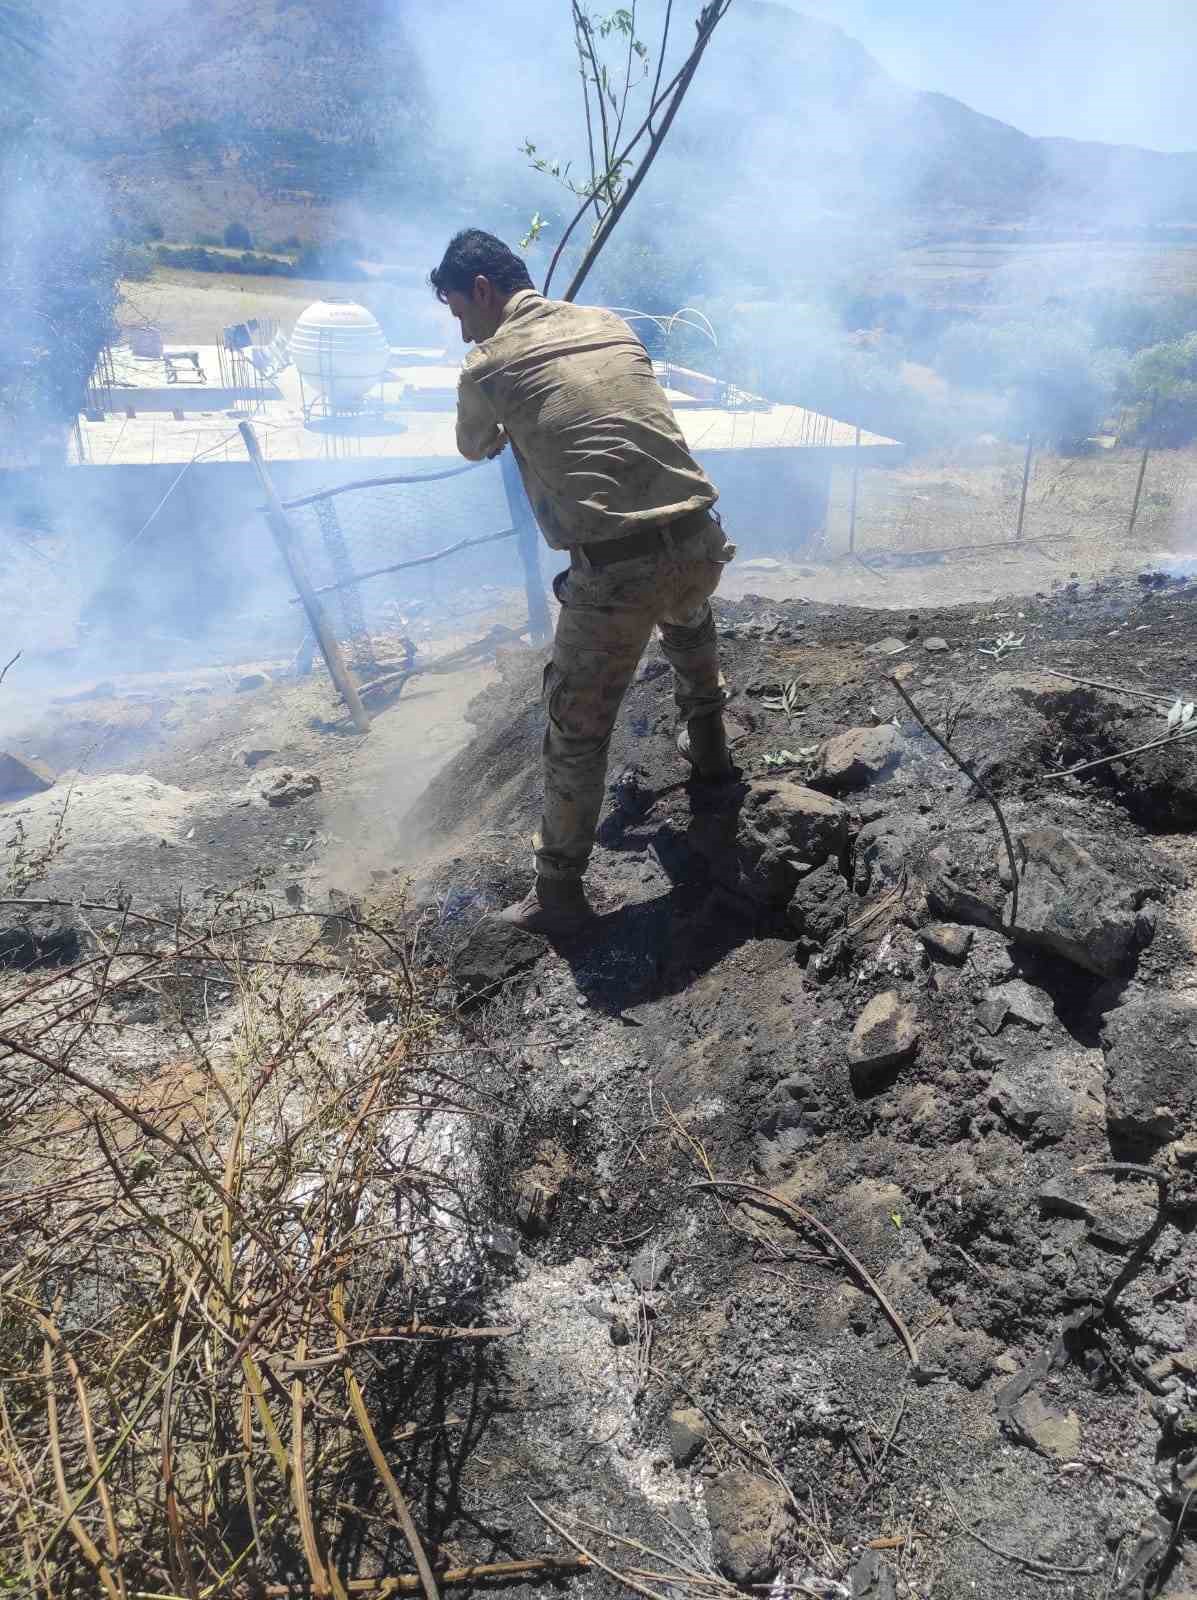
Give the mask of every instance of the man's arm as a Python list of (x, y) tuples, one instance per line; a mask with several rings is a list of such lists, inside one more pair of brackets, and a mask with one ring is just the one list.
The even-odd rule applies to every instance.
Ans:
[(479, 461), (492, 458), (500, 453), (506, 442), (506, 435), (495, 415), (489, 401), (477, 383), (466, 370), (459, 377), (456, 434), (458, 451), (468, 460)]

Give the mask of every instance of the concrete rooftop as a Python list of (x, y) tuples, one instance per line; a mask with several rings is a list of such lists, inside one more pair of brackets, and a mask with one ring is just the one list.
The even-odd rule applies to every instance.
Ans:
[[(300, 377), (291, 366), (254, 394), (237, 395), (220, 385), (216, 346), (170, 345), (169, 349), (197, 349), (206, 382), (186, 373), (168, 387), (163, 361), (132, 357), (126, 349), (113, 352), (118, 385), (110, 389), (111, 407), (101, 420), (80, 419), (81, 456), (73, 452), (81, 465), (181, 464), (194, 460), (246, 460), (236, 422), (250, 415), (268, 461), (313, 461), (357, 457), (458, 463), (454, 432), (455, 394), (459, 367), (442, 351), (394, 349), (388, 375), (371, 393), (360, 416), (304, 421)], [(704, 375), (656, 364), (688, 446), (697, 453), (755, 450), (816, 452), (830, 458), (850, 456), (857, 440), (854, 426), (798, 406), (777, 405), (731, 390)], [(870, 461), (895, 459), (901, 448), (896, 441), (862, 430), (858, 442)]]

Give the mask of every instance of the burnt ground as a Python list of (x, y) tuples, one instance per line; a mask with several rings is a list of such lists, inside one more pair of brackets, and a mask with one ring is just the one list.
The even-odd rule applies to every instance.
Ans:
[[(846, 1594), (864, 1546), (879, 1551), (902, 1595), (1134, 1597), (1197, 1589), (1197, 1555), (1183, 1531), (1197, 1334), (1192, 1298), (1197, 1140), (1197, 910), (1191, 830), (1197, 811), (1197, 745), (1183, 742), (1067, 779), (1057, 770), (1164, 735), (1169, 696), (1194, 691), (1197, 587), (1116, 579), (1017, 600), (910, 614), (747, 597), (718, 607), (735, 755), (745, 782), (712, 789), (682, 781), (666, 665), (650, 653), (626, 704), (611, 750), (614, 789), (589, 877), (600, 923), (570, 947), (493, 939), (484, 914), (525, 889), (540, 785), (539, 655), (509, 651), (467, 714), (477, 730), (397, 827), (427, 929), (421, 948), (479, 994), (460, 1012), (460, 1059), (484, 1106), (472, 1155), (488, 1225), (473, 1313), (522, 1328), (500, 1348), (391, 1366), (375, 1401), (397, 1425), (456, 1416), (455, 1429), (396, 1452), (428, 1539), (454, 1558), (501, 1559), (556, 1547), (527, 1498), (661, 1547), (679, 1536), (746, 1584), (788, 1575), (792, 1594)], [(108, 874), (168, 904), (168, 884), (233, 883), (250, 870), (289, 878), (302, 854), (315, 882), (358, 830), (367, 863), (382, 759), (354, 769), (343, 735), (313, 733), (306, 703), (271, 743), (289, 763), (325, 774), (324, 793), (280, 814), (244, 805), (247, 700), (214, 711), (197, 743), (164, 742), (147, 764), (162, 781), (204, 790), (202, 825), (173, 868), (129, 848)], [(891, 672), (996, 794), (1016, 843), (1025, 911), (1007, 938), (1009, 874), (992, 810), (912, 717), (887, 679)], [(759, 1184), (818, 1218), (838, 1244), (786, 1213), (695, 1186), (712, 1175)], [(844, 1247), (865, 1267), (917, 1349), (915, 1362), (871, 1285), (842, 1260)], [(880, 998), (890, 1021), (852, 1053), (861, 1013)], [(859, 760), (826, 760), (828, 739), (888, 726), (857, 738)], [(1141, 1175), (1080, 1172), (1108, 1161), (1147, 1164), (1168, 1186)], [(84, 887), (68, 853), (52, 870), (52, 893)], [(755, 1551), (727, 1547), (756, 1515), (768, 1526)], [(613, 1582), (589, 1572), (570, 1592), (616, 1593)], [(398, 761), (403, 728), (394, 720), (377, 746)], [(770, 1466), (792, 1498), (774, 1506)], [(332, 829), (333, 796), (353, 820)]]
[[(1168, 697), (1192, 688), (1197, 589), (1117, 580), (1002, 604), (909, 615), (748, 598), (719, 608), (735, 754), (747, 781), (714, 794), (679, 782), (668, 671), (650, 656), (629, 696), (612, 748), (611, 775), (625, 799), (610, 806), (589, 878), (602, 919), (591, 937), (550, 954), (468, 939), (459, 968), (490, 991), (527, 1097), (494, 1149), (510, 1215), (538, 1184), (541, 1215), (527, 1218), (520, 1253), (541, 1271), (581, 1273), (577, 1291), (599, 1316), (626, 1317), (629, 1284), (652, 1336), (643, 1371), (629, 1360), (633, 1441), (659, 1475), (655, 1496), (703, 1522), (702, 1493), (722, 1467), (758, 1472), (767, 1455), (797, 1498), (782, 1544), (798, 1568), (842, 1579), (860, 1545), (881, 1539), (907, 1593), (940, 1597), (1183, 1593), (1197, 1584), (1197, 1554), (1168, 1538), (1186, 1494), (1187, 1350), (1197, 1339), (1191, 1300), (1195, 1093), (1192, 826), (1197, 810), (1197, 754), (1184, 743), (1061, 780), (1059, 769), (1163, 736), (1167, 704), (1072, 681), (1079, 677)], [(537, 661), (528, 657), (474, 703), (478, 737), (433, 784), (415, 812), (440, 856), (432, 881), (462, 927), (524, 888), (539, 787)], [(1129, 920), (1120, 954), (1105, 960), (1096, 923), (1069, 948), (998, 932), (1003, 854), (993, 813), (906, 710), (886, 678), (892, 672), (996, 793), (1014, 836), (1054, 829), (1082, 849)], [(827, 738), (896, 718), (898, 764), (836, 786), (846, 843), (820, 875), (836, 880), (800, 909), (802, 877), (767, 890), (728, 866), (760, 852), (742, 828), (757, 793), (818, 776)], [(554, 1445), (557, 1502), (618, 1528), (643, 1458), (620, 1459), (577, 1419)], [(820, 1235), (694, 1187), (712, 1172), (765, 1186), (814, 1213), (871, 1271), (918, 1344), (917, 1373), (878, 1300), (841, 1261), (811, 1262)], [(865, 1075), (849, 1063), (852, 1028), (870, 999), (886, 993), (910, 1010), (919, 1036), (914, 1056)], [(668, 1413), (695, 1405), (707, 1415), (707, 1443), (690, 1467), (674, 1470)], [(1162, 1213), (1151, 1177), (1077, 1171), (1113, 1160), (1147, 1163), (1171, 1180)], [(918, 937), (931, 923), (972, 929), (963, 960)], [(1152, 1045), (1143, 1007), (1163, 1005), (1163, 1044)]]

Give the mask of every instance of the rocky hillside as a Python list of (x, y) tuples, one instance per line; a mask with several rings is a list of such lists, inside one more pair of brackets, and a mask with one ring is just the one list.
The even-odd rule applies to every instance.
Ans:
[[(905, 223), (1039, 224), (1092, 227), (1197, 222), (1197, 155), (1177, 155), (1063, 139), (1033, 138), (948, 96), (908, 89), (887, 74), (861, 44), (836, 27), (815, 21), (766, 0), (752, 0), (732, 10), (708, 65), (688, 128), (695, 152), (723, 152), (718, 167), (736, 188), (748, 171), (792, 210), (810, 202), (833, 213), (884, 206)], [(751, 88), (751, 116), (746, 114), (748, 84)]]
[[(484, 915), (528, 884), (528, 833), (540, 800), (540, 653), (505, 643), (478, 697), (466, 673), (425, 678), (379, 713), (364, 742), (330, 720), (327, 682), (184, 672), (97, 685), (12, 728), (13, 746), (62, 767), (71, 744), (96, 751), (71, 796), (65, 848), (0, 920), (0, 972), (0, 1060), (8, 1102), (0, 1260), (12, 1370), (5, 1394), (33, 1564), (60, 1520), (55, 1470), (78, 1496), (103, 1459), (128, 1591), (178, 1593), (177, 1568), (243, 1572), (246, 1593), (291, 1593), (324, 1550), (346, 1593), (379, 1593), (382, 1572), (417, 1593), (409, 1546), (476, 1596), (733, 1600), (750, 1593), (824, 1600), (1189, 1600), (1196, 1591), (1197, 1213), (1197, 768), (1187, 730), (1161, 746), (1173, 697), (1194, 698), (1197, 582), (1150, 573), (916, 614), (748, 596), (716, 605), (740, 783), (686, 788), (675, 748), (671, 673), (654, 647), (636, 677), (612, 741), (613, 790), (589, 877), (599, 923), (557, 950)], [(0, 808), (12, 866), (26, 873), (54, 818), (55, 788)], [(993, 791), (1011, 835), (1009, 853), (989, 805), (899, 698), (898, 687)], [(77, 1594), (98, 1592), (79, 1537), (55, 1558)], [(210, 1307), (227, 1302), (254, 1345), (240, 1367)], [(188, 1291), (223, 1235), (219, 1300)], [(147, 1428), (128, 1425), (173, 1374), (174, 1399)], [(407, 812), (446, 735), (459, 750)], [(23, 1561), (10, 1520), (0, 1524), (0, 1572)], [(105, 1521), (98, 1495), (79, 1507), (96, 1549)], [(60, 1454), (46, 1451), (47, 1394), (56, 1398)], [(477, 737), (462, 745), (456, 710), (467, 701)]]
[[(606, 1411), (584, 1444), (563, 1425), (547, 1449), (559, 1503), (625, 1533), (643, 1495), (688, 1533), (721, 1579), (803, 1595), (1098, 1600), (1192, 1595), (1197, 1571), (1183, 1510), (1197, 1475), (1191, 1439), (1194, 1114), (1193, 763), (1183, 743), (1109, 761), (1162, 735), (1169, 695), (1188, 683), (1194, 587), (1147, 573), (1138, 580), (1069, 585), (989, 614), (970, 606), (911, 616), (749, 598), (717, 607), (735, 753), (745, 781), (699, 792), (679, 784), (668, 668), (649, 654), (612, 741), (612, 798), (588, 877), (601, 918), (592, 933), (557, 951), (496, 921), (477, 921), (455, 963), (524, 1073), (530, 1103), (498, 1141), (509, 1167), (507, 1204), (526, 1256), (584, 1283), (591, 1347), (628, 1346), (632, 1429), (585, 1486), (566, 1469), (607, 1430)], [(480, 736), (437, 779), (415, 812), (443, 859), (429, 898), (465, 923), (526, 885), (528, 820), (539, 803), (537, 665), (531, 651), (473, 706)], [(1008, 855), (992, 811), (894, 693), (894, 679), (996, 793), (1012, 837)]]
[(295, 135), (350, 148), (374, 143), (410, 123), (423, 106), (419, 65), (401, 18), (387, 4), (334, 5), (328, 0), (255, 0), (235, 5), (228, 0), (165, 0), (161, 5), (134, 4), (125, 10), (123, 27), (107, 26), (86, 40), (104, 70), (94, 75), (93, 98), (84, 111), (89, 128), (101, 145), (131, 149), (146, 141), (188, 146), (204, 128), (226, 136), (230, 146), (247, 131)]
[[(486, 190), (499, 204), (528, 179), (515, 152), (525, 135), (536, 134), (568, 151), (576, 136), (568, 60), (495, 48), (464, 56), (453, 44), (453, 11), (413, 19), (379, 0), (341, 7), (324, 0), (255, 0), (248, 5), (171, 0), (152, 6), (143, 2), (125, 10), (121, 28), (82, 14), (69, 45), (89, 62), (81, 119), (98, 161), (173, 234), (203, 211), (202, 196), (248, 208), (251, 222), (290, 206), (317, 212), (298, 227), (306, 237), (328, 229), (327, 207), (359, 198), (377, 211), (401, 210), (415, 198), (446, 197), (436, 173), (486, 173)], [(758, 240), (761, 216), (788, 233), (865, 217), (881, 231), (1040, 226), (1098, 231), (1197, 223), (1197, 157), (1026, 135), (949, 97), (912, 90), (892, 79), (859, 43), (841, 30), (765, 0), (742, 0), (729, 14), (645, 199), (717, 219), (732, 239)]]
[(369, 2), (340, 7), (325, 0), (255, 0), (236, 7), (227, 1), (164, 0), (162, 5), (134, 4), (123, 13), (122, 26), (81, 14), (68, 49), (89, 65), (79, 106), (80, 134), (99, 171), (113, 183), (124, 209), (183, 240), (243, 219), (261, 236), (295, 234), (306, 242), (337, 232), (328, 208), (360, 198), (419, 189), (428, 162), (427, 107), (419, 61), (397, 8)]

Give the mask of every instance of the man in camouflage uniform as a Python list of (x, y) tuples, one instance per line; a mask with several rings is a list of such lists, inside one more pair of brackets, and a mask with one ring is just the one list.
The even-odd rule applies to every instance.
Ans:
[(575, 933), (592, 917), (582, 884), (602, 804), (610, 738), (620, 706), (655, 625), (675, 675), (675, 696), (684, 728), (678, 746), (701, 778), (717, 781), (733, 775), (722, 719), (723, 696), (710, 598), (733, 551), (711, 511), (718, 492), (691, 456), (644, 347), (621, 318), (606, 310), (547, 300), (534, 290), (524, 262), (492, 235), (471, 229), (455, 236), (430, 281), (476, 349), (466, 358), (458, 388), (457, 444), (468, 460), (492, 459), (510, 444), (541, 530), (551, 548), (569, 552), (570, 567), (553, 581), (560, 610), (551, 662), (545, 672), (544, 813), (535, 842), (536, 882), (527, 897), (501, 914), (510, 922), (549, 936)]

